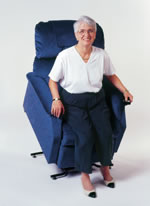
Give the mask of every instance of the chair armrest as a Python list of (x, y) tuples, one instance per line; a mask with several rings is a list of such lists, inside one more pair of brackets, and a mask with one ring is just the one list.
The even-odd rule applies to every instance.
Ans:
[(32, 85), (34, 88), (43, 106), (48, 114), (50, 114), (51, 109), (52, 99), (51, 93), (48, 85), (49, 78), (47, 77), (45, 78), (41, 77), (35, 73), (33, 72), (27, 74), (27, 78), (32, 84)]
[[(51, 96), (47, 83), (41, 78), (34, 75), (36, 74), (30, 73), (27, 76), (29, 80), (24, 100), (24, 109), (28, 117), (36, 136), (44, 154), (48, 163), (57, 163), (57, 160), (61, 142), (62, 132), (62, 120), (54, 117), (50, 114), (50, 107), (51, 103), (48, 101), (51, 101)], [(42, 90), (44, 90), (43, 89), (47, 91), (45, 94)]]
[(125, 105), (124, 101), (124, 97), (122, 93), (107, 79), (108, 78), (104, 76), (103, 83), (103, 87), (105, 91), (106, 99), (106, 100), (108, 104), (108, 105), (113, 113), (114, 116), (119, 120), (121, 119), (122, 115), (122, 114), (124, 111)]

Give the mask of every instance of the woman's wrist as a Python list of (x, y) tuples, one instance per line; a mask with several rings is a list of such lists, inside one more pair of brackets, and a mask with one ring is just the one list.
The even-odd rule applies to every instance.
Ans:
[(129, 93), (129, 90), (125, 89), (123, 92), (123, 94), (128, 93)]
[(56, 97), (58, 98), (53, 98), (52, 101), (57, 101), (61, 100), (60, 97)]

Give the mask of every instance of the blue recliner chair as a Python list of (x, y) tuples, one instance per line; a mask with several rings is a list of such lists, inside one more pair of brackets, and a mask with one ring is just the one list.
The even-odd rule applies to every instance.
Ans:
[[(73, 30), (73, 20), (63, 20), (59, 21), (40, 22), (36, 25), (35, 32), (35, 39), (36, 55), (33, 66), (33, 71), (27, 74), (28, 83), (23, 106), (37, 138), (42, 150), (48, 163), (53, 163), (57, 164), (57, 166), (66, 172), (60, 175), (67, 175), (67, 169), (74, 167), (74, 141), (75, 135), (69, 126), (61, 119), (55, 118), (50, 114), (51, 108), (52, 98), (48, 84), (49, 79), (48, 75), (52, 67), (56, 57), (60, 51), (73, 45), (76, 44), (76, 41)], [(126, 128), (125, 109), (125, 105), (123, 101), (123, 96), (118, 89), (117, 89), (109, 82), (104, 75), (103, 85), (106, 95), (107, 102), (109, 106), (111, 113), (111, 120), (113, 131), (113, 148), (112, 159), (115, 152), (117, 152), (125, 130)], [(104, 37), (103, 32), (101, 27), (97, 23), (97, 35), (95, 40), (94, 45), (101, 48), (104, 48)], [(93, 164), (98, 161), (97, 155), (93, 147)], [(61, 176), (58, 175), (54, 175), (53, 178), (55, 179)], [(34, 152), (33, 155), (37, 155)], [(60, 91), (62, 89), (59, 87)]]

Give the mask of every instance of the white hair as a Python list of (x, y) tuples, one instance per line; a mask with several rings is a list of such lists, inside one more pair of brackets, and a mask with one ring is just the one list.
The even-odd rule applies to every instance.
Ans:
[(94, 28), (95, 32), (97, 30), (97, 26), (95, 21), (91, 18), (87, 16), (81, 16), (74, 24), (73, 26), (75, 34), (77, 32), (78, 32), (80, 24), (82, 23), (86, 23)]

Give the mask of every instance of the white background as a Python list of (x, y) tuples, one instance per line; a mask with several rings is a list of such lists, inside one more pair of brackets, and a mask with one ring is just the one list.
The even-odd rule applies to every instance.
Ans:
[[(1, 166), (0, 173), (0, 183), (1, 196), (0, 200), (4, 206), (13, 205), (27, 205), (46, 206), (51, 204), (58, 205), (65, 199), (65, 204), (69, 206), (69, 201), (72, 201), (72, 205), (80, 204), (82, 200), (86, 204), (94, 204), (91, 200), (82, 198), (82, 195), (79, 176), (68, 178), (54, 182), (49, 179), (49, 174), (57, 170), (54, 165), (48, 165), (43, 157), (36, 160), (31, 159), (28, 153), (40, 149), (30, 124), (23, 110), (23, 101), (27, 84), (26, 74), (32, 70), (33, 59), (35, 55), (34, 40), (34, 31), (35, 25), (40, 21), (76, 19), (82, 15), (87, 15), (93, 18), (102, 26), (105, 36), (105, 47), (110, 56), (120, 78), (125, 85), (134, 95), (134, 103), (126, 108), (127, 122), (127, 129), (122, 143), (114, 161), (116, 165), (112, 172), (118, 184), (118, 189), (112, 192), (98, 186), (99, 198), (95, 199), (95, 204), (105, 205), (109, 204), (117, 206), (124, 205), (133, 205), (133, 201), (136, 205), (142, 205), (146, 206), (150, 204), (148, 194), (150, 179), (149, 175), (150, 171), (150, 154), (149, 150), (150, 144), (149, 136), (150, 132), (150, 117), (149, 113), (150, 97), (150, 88), (149, 84), (150, 76), (150, 60), (149, 56), (150, 46), (150, 0), (88, 0), (78, 0), (74, 1), (70, 0), (55, 1), (49, 0), (6, 0), (0, 2), (0, 68), (1, 72), (0, 79), (0, 159)], [(94, 172), (96, 177), (97, 171)]]

